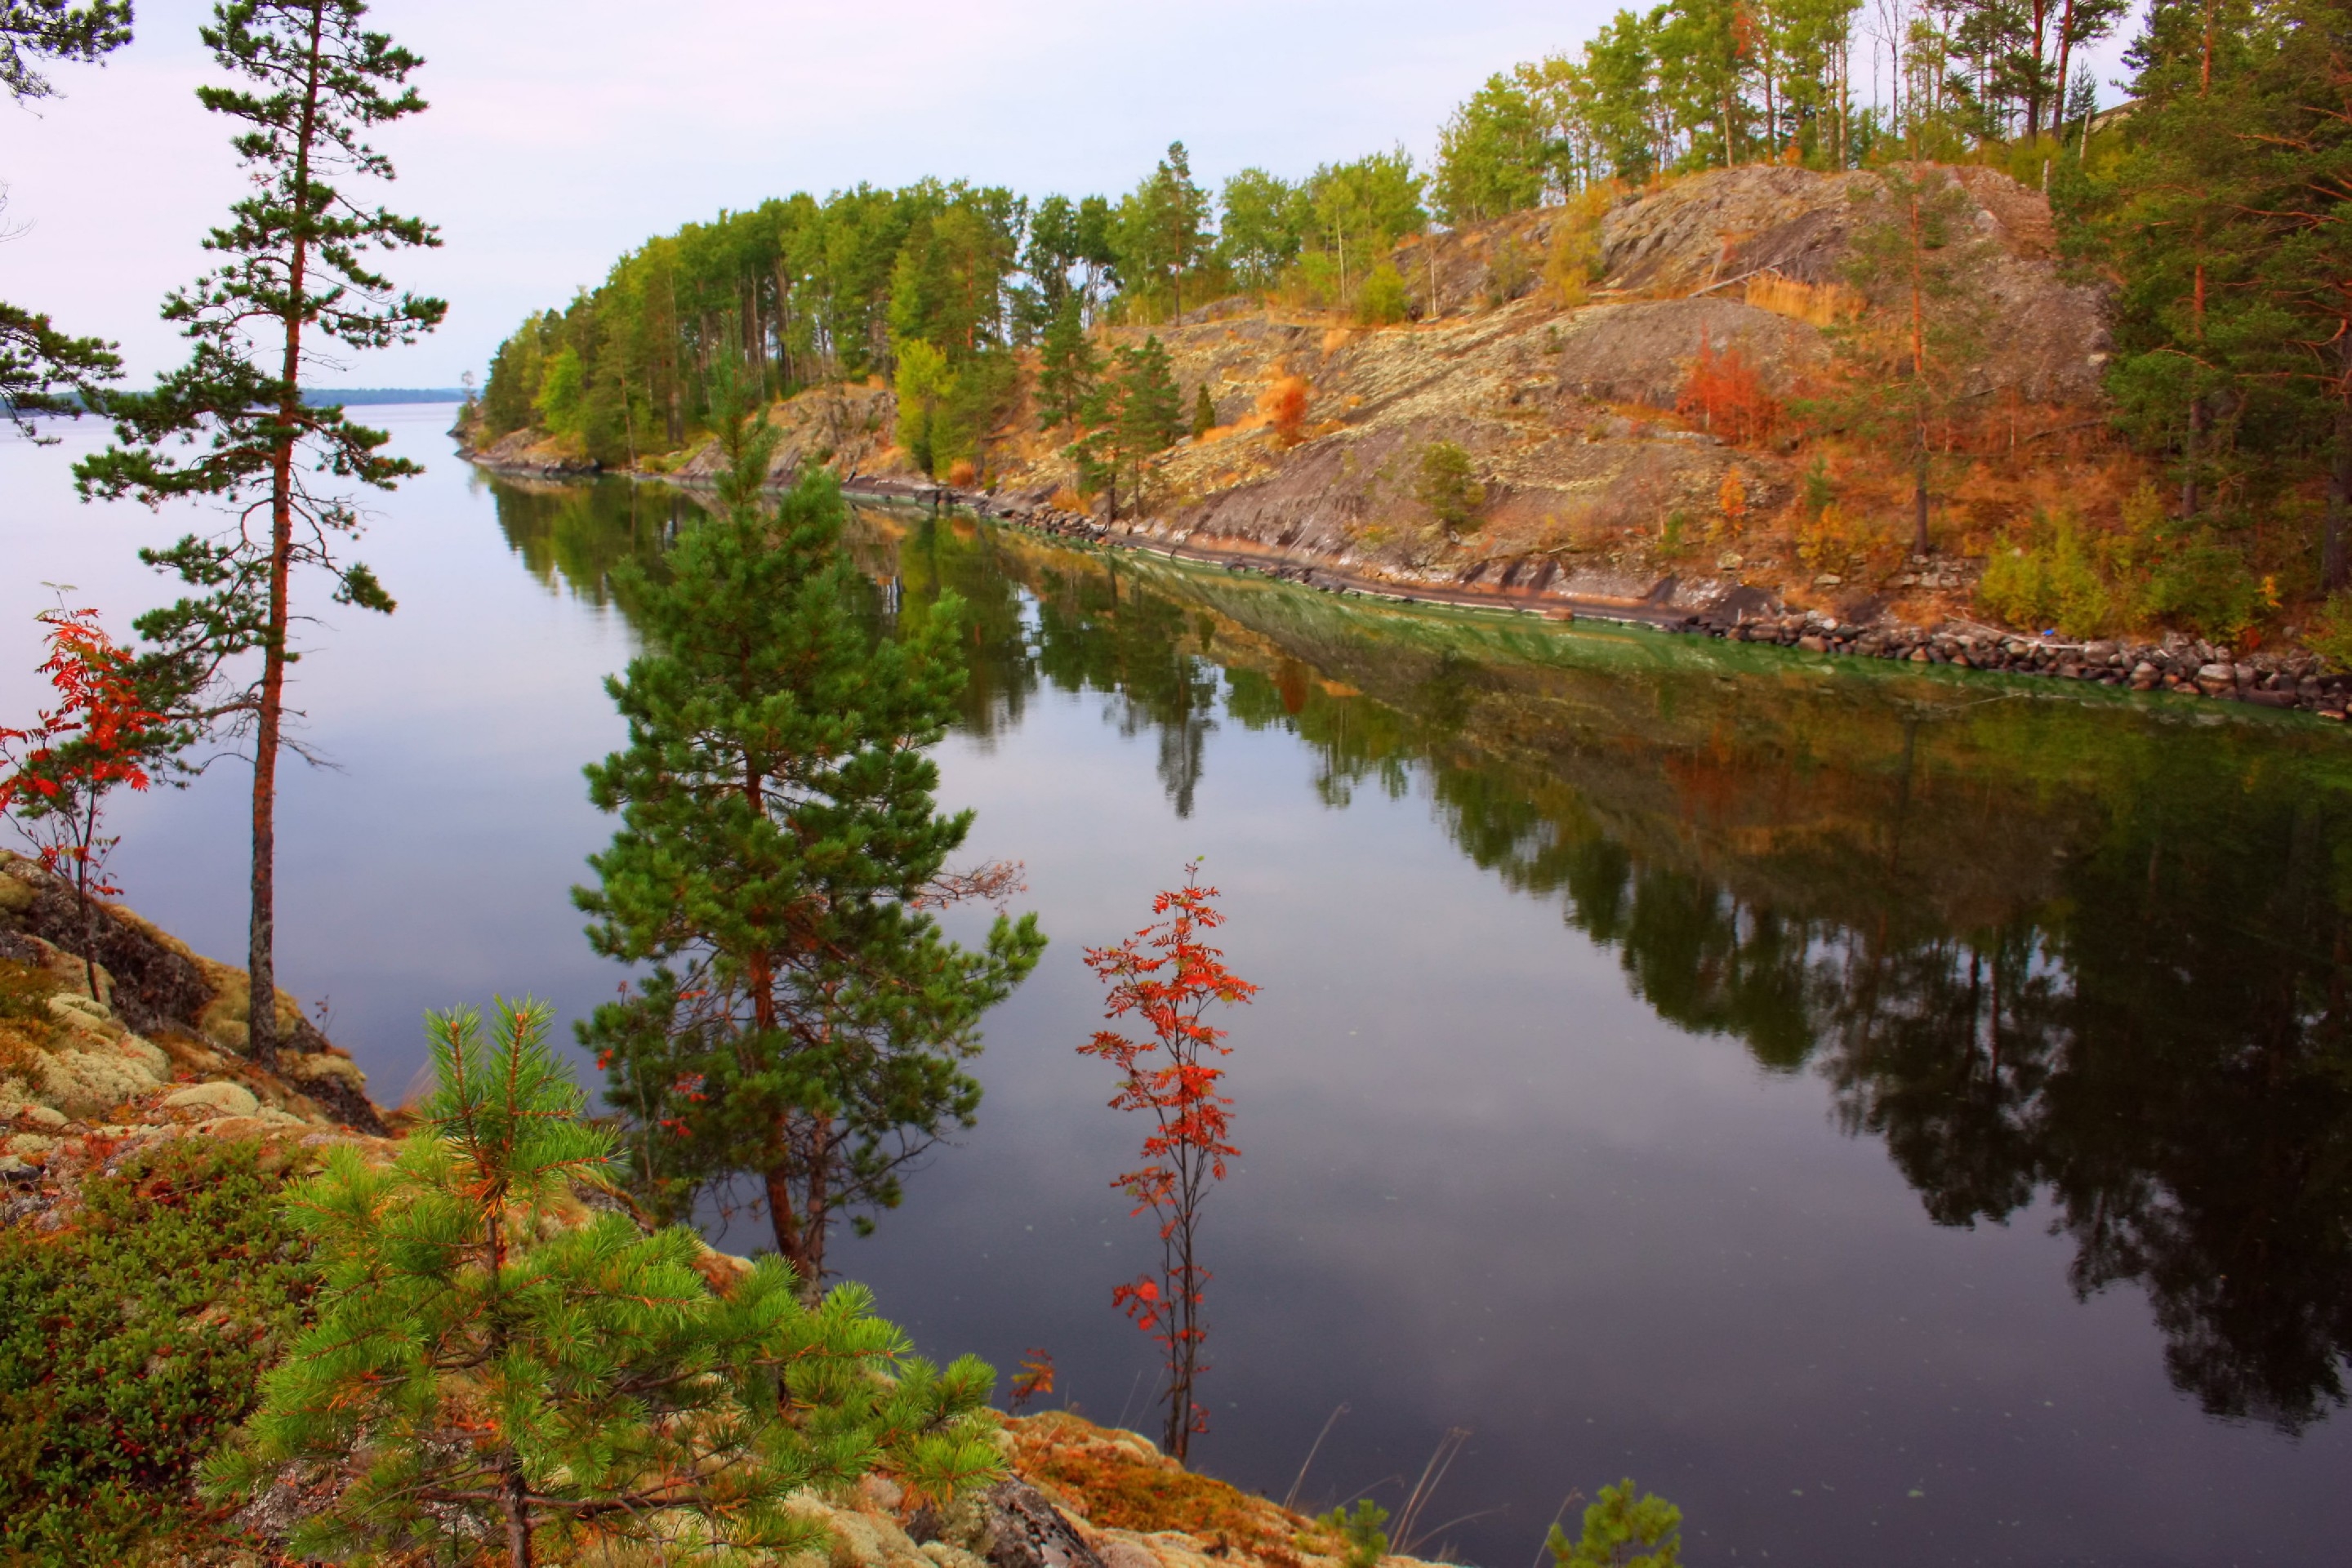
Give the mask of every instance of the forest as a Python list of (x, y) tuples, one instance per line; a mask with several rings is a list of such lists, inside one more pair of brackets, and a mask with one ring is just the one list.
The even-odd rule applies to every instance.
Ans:
[[(1429, 314), (1411, 257), (1434, 237), (1532, 212), (1559, 214), (1549, 248), (1500, 289), (1541, 288), (1570, 307), (1591, 296), (1600, 214), (1710, 169), (1790, 166), (1819, 171), (1992, 168), (2048, 196), (2064, 279), (2103, 289), (2111, 337), (2096, 441), (2127, 476), (2099, 527), (2044, 509), (2018, 509), (2005, 535), (2026, 566), (1994, 574), (1988, 608), (2016, 625), (2077, 623), (2084, 636), (2173, 625), (2221, 638), (2291, 631), (2342, 661), (2352, 657), (2345, 546), (2352, 494), (2352, 266), (2344, 226), (2347, 12), (2322, 0), (2159, 0), (2128, 47), (2127, 100), (2103, 110), (2084, 53), (2126, 22), (2120, 0), (1977, 0), (1866, 7), (1843, 0), (1680, 0), (1616, 17), (1579, 48), (1495, 73), (1440, 128), (1432, 168), (1399, 147), (1293, 177), (1249, 167), (1209, 189), (1179, 142), (1129, 192), (1039, 197), (955, 181), (793, 195), (648, 240), (565, 307), (532, 316), (499, 350), (481, 403), (483, 442), (527, 428), (565, 438), (594, 464), (662, 470), (707, 440), (714, 376), (739, 363), (779, 399), (815, 387), (896, 386), (900, 439), (927, 471), (989, 478), (997, 437), (1027, 413), (1081, 435), (1117, 425), (1118, 370), (1097, 349), (1239, 301), (1373, 328)], [(1851, 356), (1846, 385), (1784, 401), (1779, 437), (1830, 423), (1850, 430), (1861, 404), (1929, 400), (1999, 332), (1940, 300), (1959, 287), (1934, 260), (1941, 216), (1928, 198), (1854, 281), (1886, 342)], [(1957, 407), (1918, 422), (1920, 451), (1992, 446), (1991, 420)], [(1146, 456), (1200, 431), (1193, 388), (1165, 388)], [(1098, 461), (1077, 476), (1089, 495), (1119, 471)]]

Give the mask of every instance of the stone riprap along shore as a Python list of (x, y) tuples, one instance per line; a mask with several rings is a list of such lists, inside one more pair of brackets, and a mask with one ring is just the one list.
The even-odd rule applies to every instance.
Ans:
[(2202, 640), (2172, 634), (2158, 643), (2099, 640), (2078, 642), (2027, 636), (1971, 624), (1948, 624), (1929, 628), (1846, 623), (1819, 612), (1723, 616), (1702, 612), (1684, 618), (1678, 629), (1738, 641), (1772, 644), (1818, 653), (1851, 655), (2090, 682), (2142, 692), (2164, 691), (2284, 710), (2302, 709), (2341, 721), (2352, 699), (2352, 676), (2325, 673), (2322, 659), (2309, 652), (2236, 654)]

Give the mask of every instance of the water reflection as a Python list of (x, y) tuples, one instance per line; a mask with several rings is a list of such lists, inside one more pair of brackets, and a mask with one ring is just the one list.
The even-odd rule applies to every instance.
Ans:
[[(973, 616), (964, 731), (985, 740), (1013, 729), (1040, 688), (1098, 699), (1120, 734), (1150, 736), (1171, 807), (1190, 815), (1216, 727), (1286, 731), (1313, 752), (1318, 798), (1342, 808), (1363, 788), (1402, 798), (1420, 781), (1462, 853), (1517, 892), (1557, 901), (1568, 923), (1618, 956), (1632, 990), (1663, 1018), (1693, 1033), (1729, 1037), (1772, 1071), (1820, 1075), (1845, 1132), (1879, 1140), (1937, 1226), (2004, 1223), (2046, 1197), (2072, 1247), (2078, 1295), (2133, 1285), (2151, 1302), (2172, 1383), (2212, 1415), (2299, 1432), (2342, 1405), (2352, 1343), (2352, 1046), (2347, 1028), (2352, 899), (2352, 775), (2336, 735), (2023, 686), (1804, 666), (1771, 655), (1631, 633), (1563, 636), (1500, 618), (1400, 615), (1229, 575), (1061, 548), (961, 518), (877, 511), (863, 517), (856, 548), (869, 577), (919, 603), (952, 587)], [(615, 562), (652, 561), (694, 502), (656, 489), (499, 487), (499, 523), (535, 574), (604, 603)]]

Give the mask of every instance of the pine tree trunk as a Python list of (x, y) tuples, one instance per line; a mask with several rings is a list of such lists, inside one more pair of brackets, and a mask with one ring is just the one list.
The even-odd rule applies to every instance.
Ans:
[(509, 1568), (533, 1568), (534, 1559), (532, 1535), (529, 1515), (527, 1481), (515, 1457), (509, 1452), (501, 1464), (501, 1512), (504, 1518)]
[[(2347, 532), (2352, 531), (2352, 395), (2339, 395), (2334, 431), (2334, 448), (2327, 486), (2322, 549), (2322, 590), (2332, 595), (2352, 584), (2352, 562), (2347, 562)], [(2348, 341), (2340, 352), (2343, 358), (2352, 362), (2352, 341)]]
[(814, 1281), (805, 1271), (806, 1258), (796, 1199), (791, 1186), (790, 1137), (781, 1115), (773, 1131), (770, 1157), (772, 1164), (762, 1174), (774, 1237), (779, 1254), (793, 1267), (803, 1296), (812, 1294)]
[(2200, 395), (2190, 398), (2183, 447), (2183, 472), (2180, 499), (2183, 521), (2196, 519), (2200, 510), (2200, 466), (2202, 459), (2201, 438), (2206, 423), (2205, 400)]
[(2074, 25), (2074, 0), (2065, 0), (2059, 26), (2059, 47), (2057, 68), (2056, 100), (2051, 118), (2053, 129), (2063, 147), (2065, 114), (2069, 89), (2068, 73), (2070, 68), (2072, 35)]
[(304, 100), (296, 148), (294, 184), (299, 217), (289, 264), (278, 436), (272, 459), (270, 572), (251, 801), (252, 848), (248, 937), (248, 1054), (259, 1066), (274, 1071), (278, 1064), (274, 966), (274, 807), (283, 707), (292, 544), (292, 469), (298, 422), (303, 416), (299, 389), (311, 196), (309, 176), (320, 93), (324, 7), (313, 6), (310, 16)]
[(2042, 68), (2046, 37), (2047, 0), (2032, 0), (2032, 75), (2027, 96), (2027, 138), (2029, 142), (2038, 139), (2041, 131), (2043, 97)]
[(1929, 473), (1929, 454), (1924, 427), (1920, 435), (1915, 459), (1915, 528), (1913, 553), (1917, 556), (1931, 554), (1932, 547), (1929, 533), (1930, 501), (1928, 482)]

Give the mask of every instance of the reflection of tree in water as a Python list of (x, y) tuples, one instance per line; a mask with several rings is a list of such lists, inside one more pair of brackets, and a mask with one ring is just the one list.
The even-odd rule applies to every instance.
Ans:
[[(1338, 805), (1360, 781), (1401, 793), (1417, 776), (1464, 853), (1517, 889), (1559, 898), (1569, 922), (1619, 952), (1633, 990), (1662, 1016), (1686, 1029), (1738, 1037), (1763, 1065), (1823, 1074), (1842, 1127), (1881, 1139), (1936, 1224), (2004, 1223), (2046, 1194), (2077, 1249), (2071, 1281), (2081, 1294), (2133, 1282), (2149, 1295), (2173, 1381), (2213, 1413), (2299, 1430), (2344, 1403), (2352, 1338), (2352, 1049), (2346, 1023), (2352, 954), (2352, 789), (2330, 759), (2272, 731), (2153, 727), (2125, 711), (2042, 703), (1919, 710), (1895, 698), (1843, 710), (1757, 683), (1727, 690), (1713, 678), (1522, 670), (1351, 632), (1324, 639), (1280, 635), (1270, 648), (1228, 632), (1230, 712), (1239, 723), (1291, 730), (1319, 753), (1318, 794)], [(1173, 628), (1180, 612), (1144, 610), (1128, 587), (1133, 626)]]
[[(2212, 1412), (2299, 1430), (2344, 1403), (2352, 1338), (2352, 780), (2329, 753), (2246, 725), (2158, 727), (2114, 709), (2040, 702), (1914, 702), (1898, 688), (1722, 679), (1708, 670), (1580, 669), (1464, 651), (1416, 619), (1342, 616), (1316, 596), (1179, 579), (942, 522), (906, 527), (894, 549), (910, 600), (950, 585), (969, 602), (977, 633), (966, 728), (984, 737), (1016, 721), (1034, 684), (1106, 694), (1120, 733), (1156, 732), (1162, 784), (1179, 815), (1190, 813), (1223, 678), (1226, 715), (1245, 728), (1289, 730), (1318, 757), (1317, 795), (1342, 806), (1363, 784), (1400, 797), (1419, 784), (1465, 854), (1517, 890), (1558, 900), (1570, 923), (1619, 953), (1633, 992), (1679, 1027), (1736, 1037), (1768, 1068), (1822, 1074), (1843, 1128), (1880, 1139), (1937, 1224), (2004, 1223), (2046, 1194), (2077, 1251), (2071, 1281), (2084, 1294), (2130, 1282), (2148, 1293), (2174, 1382)], [(534, 570), (598, 582), (620, 547), (537, 513), (512, 521), (503, 496), (499, 520)], [(1022, 626), (1016, 577), (1036, 598), (1034, 631)]]
[(963, 519), (877, 510), (860, 510), (851, 541), (862, 569), (879, 584), (897, 579), (906, 606), (929, 606), (945, 589), (963, 598), (966, 621), (967, 683), (961, 695), (960, 730), (985, 746), (1020, 723), (1039, 678), (1024, 618), (1021, 590), (998, 557), (994, 534)]
[(491, 486), (495, 514), (503, 536), (536, 578), (551, 589), (561, 581), (578, 597), (602, 607), (615, 602), (613, 570), (625, 561), (658, 571), (661, 553), (683, 520), (698, 515), (699, 509), (679, 491), (609, 479), (591, 484), (526, 484), (497, 479)]
[(1110, 699), (1109, 715), (1122, 736), (1132, 737), (1150, 728), (1157, 740), (1159, 777), (1179, 817), (1190, 816), (1202, 770), (1206, 736), (1213, 731), (1220, 684), (1216, 666), (1206, 657), (1213, 633), (1206, 617), (1195, 618), (1163, 595), (1137, 592), (1112, 561), (1032, 580), (1038, 601), (1037, 667), (1045, 679), (1065, 692), (1099, 691)]

